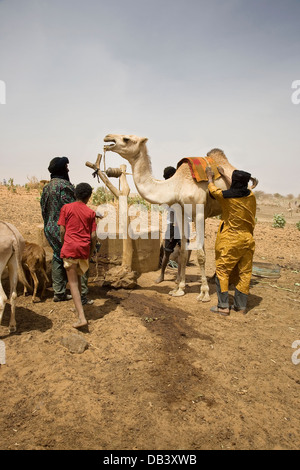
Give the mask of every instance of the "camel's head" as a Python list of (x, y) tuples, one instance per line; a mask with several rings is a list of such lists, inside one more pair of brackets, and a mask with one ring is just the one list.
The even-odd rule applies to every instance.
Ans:
[(107, 151), (112, 151), (117, 153), (131, 163), (132, 163), (139, 154), (143, 146), (144, 146), (148, 139), (144, 137), (139, 137), (132, 135), (127, 135), (109, 134), (104, 138), (104, 142), (110, 143), (109, 145), (105, 145), (104, 148)]

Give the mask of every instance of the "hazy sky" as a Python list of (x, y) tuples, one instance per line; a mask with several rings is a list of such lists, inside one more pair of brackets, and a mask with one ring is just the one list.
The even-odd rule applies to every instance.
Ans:
[[(155, 177), (161, 179), (164, 166), (175, 165), (183, 156), (203, 156), (213, 147), (222, 148), (233, 165), (250, 172), (260, 180), (259, 189), (266, 192), (298, 195), (300, 191), (300, 105), (292, 102), (292, 83), (300, 78), (300, 0), (95, 0), (0, 0), (0, 80), (6, 84), (6, 104), (0, 104), (0, 180), (13, 178), (15, 183), (24, 184), (33, 176), (39, 179), (49, 179), (48, 164), (53, 157), (66, 155), (70, 160), (70, 179), (75, 184), (85, 181), (97, 188), (98, 184), (85, 164), (87, 160), (94, 161), (103, 148), (103, 137), (108, 133), (134, 134), (148, 137), (148, 149)], [(107, 153), (107, 166), (119, 166), (123, 161), (117, 154)]]

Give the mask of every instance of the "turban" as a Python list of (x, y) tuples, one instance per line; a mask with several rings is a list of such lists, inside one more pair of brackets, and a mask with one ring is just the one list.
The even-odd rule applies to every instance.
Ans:
[(50, 171), (51, 179), (55, 178), (59, 178), (69, 180), (67, 164), (69, 163), (69, 159), (66, 157), (56, 157), (51, 160), (49, 165), (48, 168), (49, 173)]
[(251, 177), (251, 174), (247, 172), (240, 170), (234, 170), (232, 174), (232, 181), (231, 186), (228, 190), (224, 191), (223, 192), (223, 197), (226, 198), (238, 198), (247, 196), (250, 194), (250, 190), (248, 188), (248, 184)]

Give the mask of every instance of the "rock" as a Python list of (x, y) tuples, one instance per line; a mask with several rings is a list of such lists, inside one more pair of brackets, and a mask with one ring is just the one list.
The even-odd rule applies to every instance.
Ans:
[(119, 288), (128, 289), (134, 289), (137, 285), (137, 273), (133, 271), (129, 271), (121, 266), (115, 266), (105, 273), (105, 279), (103, 285), (106, 286), (110, 286), (117, 289)]
[(78, 354), (82, 354), (88, 347), (88, 343), (81, 335), (77, 334), (69, 334), (71, 335), (61, 338), (61, 344), (68, 349), (71, 353)]

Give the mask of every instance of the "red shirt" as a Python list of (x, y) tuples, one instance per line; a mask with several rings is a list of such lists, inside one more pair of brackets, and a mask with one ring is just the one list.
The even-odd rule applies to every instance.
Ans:
[(59, 256), (62, 258), (89, 259), (90, 254), (91, 234), (92, 232), (96, 231), (95, 212), (89, 208), (86, 204), (80, 201), (77, 201), (72, 203), (66, 204), (61, 208), (58, 224), (64, 226), (66, 231), (64, 238), (64, 243)]

